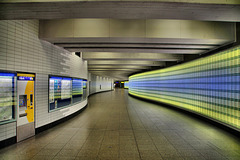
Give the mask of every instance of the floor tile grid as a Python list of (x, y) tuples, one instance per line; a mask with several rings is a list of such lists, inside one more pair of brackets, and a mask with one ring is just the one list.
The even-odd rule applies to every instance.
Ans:
[[(39, 134), (34, 137), (22, 142), (0, 150), (0, 159), (22, 159), (26, 160), (31, 159), (85, 159), (89, 160), (93, 159), (116, 160), (129, 159), (133, 160), (158, 159), (199, 159), (231, 159), (236, 160), (240, 159), (240, 143), (239, 139), (224, 131), (211, 125), (178, 112), (164, 107), (139, 100), (128, 96), (126, 90), (119, 89), (112, 92), (100, 93), (89, 98), (89, 105), (84, 112), (66, 122)], [(179, 154), (176, 157), (175, 152)]]
[[(138, 108), (140, 107), (133, 104), (131, 105), (133, 106), (132, 108), (136, 113), (138, 117), (143, 125), (143, 128), (142, 133), (144, 131), (145, 136), (145, 140), (143, 137), (142, 141), (138, 141), (138, 146), (142, 145), (147, 144), (145, 147), (149, 147), (150, 146), (146, 146), (149, 145), (152, 147), (150, 149), (148, 148), (142, 151), (140, 151), (143, 159), (170, 159), (177, 158), (175, 159), (180, 159), (182, 158), (178, 155), (177, 155), (175, 150), (168, 153), (166, 152), (167, 150), (163, 149), (167, 146), (163, 145), (162, 145), (163, 147), (158, 148), (156, 141), (150, 136), (149, 131), (156, 131), (160, 132), (159, 131), (155, 125), (151, 125), (151, 129), (154, 129), (152, 130), (148, 130), (149, 126), (147, 125), (148, 121), (151, 121), (148, 115), (144, 110)], [(136, 137), (139, 137), (136, 135), (137, 131), (135, 130), (134, 129)], [(152, 124), (154, 124), (153, 122)], [(141, 134), (140, 136), (142, 136)], [(169, 151), (169, 148), (168, 149)]]
[[(188, 145), (181, 146), (183, 145), (178, 146), (180, 145), (174, 145), (174, 148), (180, 152), (180, 155), (184, 157), (184, 159), (188, 158), (192, 158), (193, 156), (199, 158), (203, 159), (204, 156), (206, 159), (213, 158), (223, 159), (227, 159), (224, 154), (221, 154), (216, 151), (212, 146), (211, 151), (205, 152), (198, 152), (196, 148), (193, 148), (195, 147), (190, 145), (192, 144), (186, 143)], [(145, 114), (147, 115), (151, 115), (151, 116), (156, 112), (150, 112), (153, 114)], [(170, 143), (174, 144), (176, 143), (174, 142), (175, 140), (173, 139), (174, 141), (169, 141), (171, 142)], [(209, 148), (204, 149), (207, 151)], [(234, 152), (236, 156), (237, 156), (236, 152)], [(186, 147), (185, 149), (182, 147)], [(177, 134), (179, 133), (177, 132), (176, 132)], [(153, 122), (152, 124), (154, 124)], [(150, 132), (152, 132), (151, 130)], [(180, 134), (179, 136), (181, 136)], [(195, 138), (197, 138), (196, 136)], [(210, 153), (210, 157), (209, 155)]]

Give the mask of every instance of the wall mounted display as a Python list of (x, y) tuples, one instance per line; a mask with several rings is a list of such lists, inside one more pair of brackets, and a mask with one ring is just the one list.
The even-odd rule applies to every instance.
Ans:
[(61, 98), (62, 100), (65, 99), (71, 98), (72, 94), (72, 89), (71, 86), (72, 88), (71, 82), (72, 84), (72, 79), (70, 78), (63, 78), (61, 81)]
[(54, 79), (49, 79), (49, 103), (54, 103), (55, 98), (54, 95), (55, 97), (54, 90)]
[(73, 79), (72, 82), (72, 93), (74, 96), (77, 95), (82, 95), (83, 93), (83, 80), (81, 79)]
[(15, 114), (16, 96), (16, 74), (14, 73), (8, 73), (0, 72), (0, 123), (15, 119)]
[(167, 68), (138, 74), (129, 77), (129, 94), (139, 97), (168, 104), (187, 110), (194, 112), (217, 121), (239, 131), (240, 129), (240, 46), (232, 49), (219, 53), (182, 64)]
[(72, 84), (72, 89), (73, 99), (73, 103), (81, 101), (83, 99), (82, 95), (83, 97), (83, 80), (81, 79), (73, 79)]
[(84, 100), (83, 82), (88, 80), (78, 79), (80, 78), (63, 77), (53, 76), (49, 76), (49, 110), (51, 111), (59, 108), (66, 107), (67, 107), (72, 104)]

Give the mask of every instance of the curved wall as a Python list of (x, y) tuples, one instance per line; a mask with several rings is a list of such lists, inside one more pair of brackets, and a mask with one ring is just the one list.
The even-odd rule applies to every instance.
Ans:
[[(92, 93), (111, 90), (113, 85), (112, 84), (113, 80), (105, 77), (99, 77), (95, 79), (89, 76), (88, 73), (87, 62), (74, 54), (62, 48), (45, 41), (39, 39), (39, 20), (0, 20), (0, 71), (2, 70), (8, 72), (27, 72), (35, 74), (35, 129), (38, 129), (47, 125), (55, 122), (75, 113), (85, 107), (88, 103), (88, 99), (82, 101), (68, 106), (66, 108), (62, 108), (49, 112), (49, 75), (87, 79), (96, 85), (94, 86), (88, 84), (88, 89), (93, 88), (94, 92)], [(3, 141), (16, 137), (16, 116), (13, 121), (5, 123), (0, 123), (0, 148)]]
[(240, 131), (240, 47), (238, 47), (206, 57), (202, 58), (186, 63), (164, 69), (137, 74), (129, 77), (129, 94), (146, 99), (161, 102), (194, 112), (220, 122), (237, 130)]
[[(79, 103), (77, 103), (69, 107), (50, 112), (49, 111), (48, 95), (49, 81), (49, 75), (63, 76), (88, 79), (87, 63), (73, 53), (63, 49), (48, 42), (38, 39), (39, 27), (39, 20), (2, 20), (0, 23), (0, 70), (7, 71), (35, 73), (35, 128), (38, 128), (56, 121), (76, 112), (87, 105), (87, 99)], [(16, 117), (15, 120), (8, 123), (0, 124), (0, 143), (2, 141), (16, 136)]]

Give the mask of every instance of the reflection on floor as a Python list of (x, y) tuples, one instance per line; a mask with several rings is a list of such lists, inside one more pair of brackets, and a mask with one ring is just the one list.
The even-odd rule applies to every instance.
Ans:
[(224, 131), (211, 125), (178, 112), (170, 109), (136, 99), (128, 96), (127, 90), (121, 89), (114, 90), (116, 91), (102, 93), (94, 95), (89, 98), (89, 104), (88, 108), (76, 117), (66, 122), (39, 134), (34, 137), (22, 142), (0, 150), (0, 159), (21, 159), (25, 160), (30, 159), (32, 160), (37, 159), (41, 160), (48, 159), (75, 159), (84, 160), (101, 159), (106, 160), (110, 159), (115, 160), (122, 159), (137, 160), (142, 159), (146, 160), (177, 159), (187, 159), (191, 160), (198, 159), (214, 159), (218, 160), (223, 159), (240, 159), (240, 143), (239, 139)]

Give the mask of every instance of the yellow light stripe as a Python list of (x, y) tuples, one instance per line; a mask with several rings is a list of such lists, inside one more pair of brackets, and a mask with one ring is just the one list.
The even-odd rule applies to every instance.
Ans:
[(28, 77), (35, 77), (35, 75), (33, 74), (29, 74), (21, 73), (17, 73), (17, 76)]

